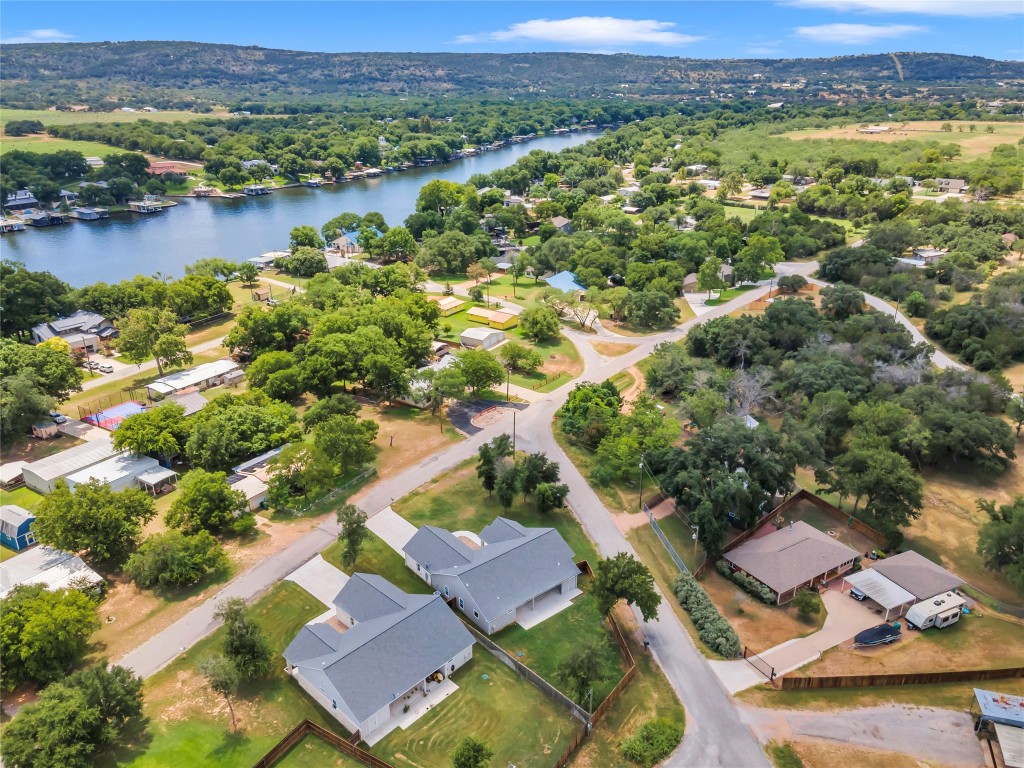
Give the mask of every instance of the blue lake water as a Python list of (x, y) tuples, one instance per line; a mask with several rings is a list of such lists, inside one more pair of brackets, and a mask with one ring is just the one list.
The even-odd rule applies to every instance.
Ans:
[(237, 199), (176, 199), (178, 205), (155, 215), (118, 214), (104, 220), (88, 222), (73, 221), (65, 225), (9, 234), (0, 239), (0, 257), (24, 262), (32, 270), (48, 270), (77, 287), (99, 281), (114, 282), (139, 274), (181, 276), (185, 265), (207, 256), (239, 261), (267, 251), (286, 248), (291, 227), (307, 223), (319, 229), (324, 222), (347, 210), (361, 215), (373, 210), (382, 213), (389, 225), (399, 225), (413, 210), (421, 186), (436, 178), (462, 183), (475, 174), (485, 174), (509, 165), (532, 150), (557, 151), (587, 142), (598, 134), (592, 131), (545, 137), (446, 164), (318, 188), (298, 187), (275, 191), (270, 195)]

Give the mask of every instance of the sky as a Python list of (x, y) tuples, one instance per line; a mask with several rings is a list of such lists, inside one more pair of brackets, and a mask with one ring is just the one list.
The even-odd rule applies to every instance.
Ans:
[(898, 51), (945, 52), (1007, 60), (1024, 60), (1024, 0), (674, 0), (663, 2), (612, 2), (608, 0), (537, 2), (530, 0), (435, 2), (430, 0), (338, 2), (287, 2), (280, 0), (122, 0), (111, 2), (28, 0), (3, 0), (0, 18), (0, 43), (177, 40), (225, 43), (297, 50), (335, 52), (371, 51), (480, 52), (579, 51), (712, 58), (814, 57)]

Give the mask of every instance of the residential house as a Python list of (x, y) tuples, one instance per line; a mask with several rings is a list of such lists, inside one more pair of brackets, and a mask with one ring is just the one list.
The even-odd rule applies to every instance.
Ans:
[(682, 288), (684, 292), (693, 292), (697, 290), (698, 286), (698, 275), (695, 273), (689, 273), (684, 278)]
[(551, 224), (558, 230), (563, 233), (568, 234), (572, 234), (572, 228), (570, 220), (562, 216), (556, 216), (551, 219)]
[(549, 286), (563, 292), (576, 292), (582, 296), (587, 290), (577, 282), (576, 276), (573, 272), (567, 271), (563, 271), (544, 279)]
[(137, 477), (151, 471), (161, 469), (158, 461), (152, 457), (125, 452), (121, 452), (103, 461), (68, 475), (64, 478), (69, 488), (74, 491), (77, 485), (96, 482), (116, 492), (139, 487)]
[(456, 359), (453, 355), (447, 354), (448, 346), (442, 342), (441, 345), (446, 352), (439, 354), (437, 359), (427, 365), (418, 368), (411, 378), (409, 393), (395, 398), (400, 402), (419, 408), (425, 408), (430, 406), (430, 396), (432, 375), (455, 364)]
[(65, 588), (96, 589), (103, 583), (102, 577), (89, 567), (79, 556), (45, 546), (36, 546), (0, 563), (0, 598), (6, 597), (8, 593), (16, 587), (24, 585), (41, 585), (51, 591)]
[(34, 327), (31, 331), (33, 342), (38, 344), (58, 336), (68, 342), (72, 350), (85, 350), (92, 353), (99, 352), (101, 342), (111, 340), (119, 334), (111, 321), (98, 313), (82, 310), (78, 310), (68, 317), (40, 324)]
[(694, 164), (685, 166), (685, 171), (686, 169), (688, 175), (695, 176), (704, 173), (708, 170), (709, 166), (703, 163)]
[(948, 253), (946, 250), (938, 249), (930, 247), (921, 247), (913, 249), (910, 260), (920, 265), (931, 265), (936, 263)]
[(750, 191), (749, 196), (751, 199), (760, 200), (769, 200), (771, 193), (771, 186), (767, 187), (759, 188)]
[(778, 605), (794, 598), (799, 590), (824, 583), (851, 569), (858, 553), (804, 522), (797, 521), (766, 535), (750, 539), (722, 556), (737, 570), (744, 572), (769, 588), (775, 596)]
[(502, 330), (480, 327), (474, 327), (467, 329), (460, 334), (460, 341), (463, 347), (473, 349), (483, 349), (488, 350), (494, 348), (502, 343), (505, 339), (505, 334)]
[(53, 490), (57, 481), (88, 467), (101, 463), (115, 454), (110, 438), (102, 437), (81, 444), (25, 465), (22, 469), (22, 475), (26, 486), (40, 493), (46, 494)]
[(433, 693), (439, 702), (455, 689), (448, 678), (472, 658), (474, 641), (471, 634), (453, 614), (439, 595), (414, 595), (406, 593), (378, 575), (354, 573), (334, 600), (336, 614), (330, 623), (306, 624), (285, 650), (286, 671), (330, 714), (349, 730), (371, 745), (391, 731), (408, 708)]
[(465, 531), (453, 532), (433, 526), (422, 526), (403, 549), (407, 566), (426, 582), (437, 589), (484, 632), (491, 634), (517, 621), (529, 623), (535, 617), (542, 618), (567, 606), (573, 598), (581, 593), (577, 586), (579, 571), (574, 562), (574, 554), (556, 529), (550, 528), (527, 528), (512, 520), (498, 517), (477, 535)]
[(732, 266), (727, 264), (723, 264), (719, 272), (720, 279), (730, 286), (734, 284), (734, 271)]
[(3, 207), (9, 210), (23, 210), (38, 207), (39, 203), (33, 193), (25, 187), (7, 195), (6, 200)]
[(230, 359), (223, 359), (200, 365), (194, 368), (168, 375), (154, 381), (146, 386), (151, 398), (155, 398), (175, 394), (192, 387), (201, 390), (238, 380), (244, 375), (239, 364), (235, 361)]
[(966, 180), (962, 179), (936, 178), (937, 191), (941, 193), (953, 193), (957, 194), (962, 193), (967, 189), (967, 184)]
[(246, 500), (247, 509), (253, 513), (265, 504), (269, 487), (265, 481), (253, 474), (235, 474), (227, 478), (228, 485), (231, 489), (242, 493)]
[(34, 535), (31, 531), (31, 525), (35, 519), (35, 515), (20, 506), (11, 504), (0, 506), (0, 543), (14, 550), (20, 550), (28, 547), (35, 543)]
[(701, 179), (696, 182), (708, 190), (717, 190), (720, 186), (722, 181), (715, 179)]
[[(361, 230), (351, 230), (342, 233), (339, 237), (331, 241), (329, 245), (332, 249), (340, 251), (346, 254), (356, 254), (363, 253), (363, 249), (358, 240)], [(384, 234), (374, 227), (368, 228), (374, 233), (375, 237), (380, 238)]]

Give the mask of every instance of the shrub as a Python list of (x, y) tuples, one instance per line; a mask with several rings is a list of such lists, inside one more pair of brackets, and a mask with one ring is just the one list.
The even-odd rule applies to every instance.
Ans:
[(786, 743), (784, 744), (775, 744), (771, 745), (769, 751), (775, 768), (803, 768), (804, 765), (801, 759), (791, 744)]
[(797, 595), (793, 602), (799, 617), (802, 621), (809, 622), (813, 619), (813, 617), (820, 613), (822, 608), (821, 601), (818, 595), (807, 590), (801, 590)]
[(682, 740), (683, 730), (681, 725), (666, 718), (657, 718), (644, 723), (633, 735), (623, 739), (620, 745), (620, 752), (624, 758), (644, 767), (650, 768), (669, 755)]
[(710, 648), (726, 658), (734, 658), (740, 656), (741, 648), (739, 638), (727, 620), (722, 617), (707, 594), (690, 574), (682, 573), (673, 582), (673, 590), (682, 607), (688, 612), (698, 632), (699, 638)]
[(719, 560), (716, 564), (716, 570), (722, 575), (737, 585), (746, 592), (767, 605), (776, 604), (776, 597), (765, 585), (744, 573), (740, 572), (733, 573), (727, 561)]

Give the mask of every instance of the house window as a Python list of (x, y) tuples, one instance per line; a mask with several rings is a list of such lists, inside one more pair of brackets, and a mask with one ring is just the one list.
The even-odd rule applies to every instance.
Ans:
[(458, 601), (459, 607), (460, 609), (464, 609), (464, 602), (463, 598), (460, 597)]
[(337, 705), (336, 700), (333, 700), (332, 698), (332, 707), (333, 709), (337, 709)]
[(474, 610), (473, 612), (474, 618), (479, 618), (479, 612)]
[(444, 588), (444, 593), (446, 597), (449, 597), (450, 596), (449, 587), (446, 585)]

